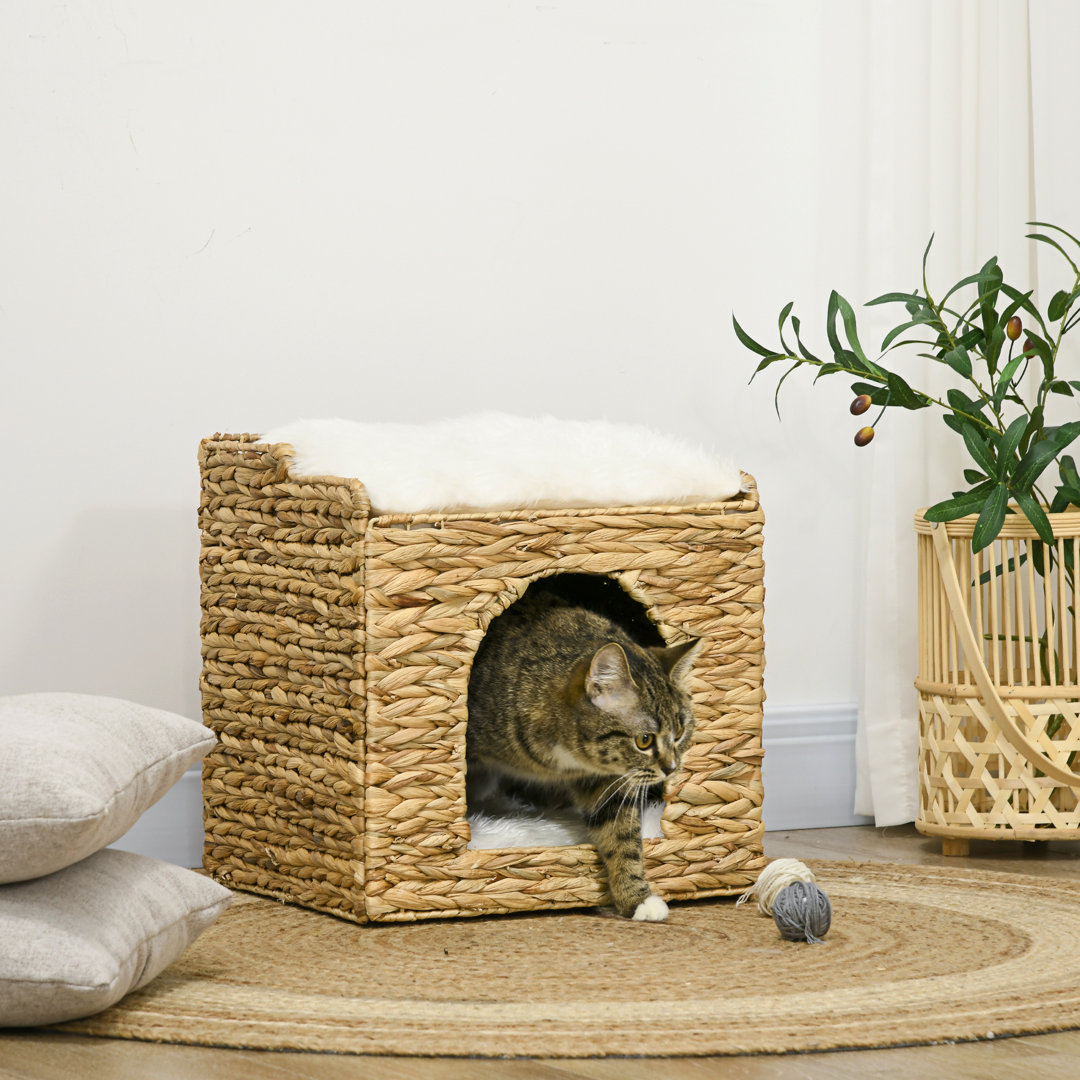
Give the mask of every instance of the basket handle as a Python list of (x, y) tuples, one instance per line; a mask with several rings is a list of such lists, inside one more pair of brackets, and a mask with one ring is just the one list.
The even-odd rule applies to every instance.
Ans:
[[(938, 569), (947, 597), (953, 623), (957, 631), (969, 670), (973, 675), (988, 711), (1000, 727), (1006, 739), (1036, 768), (1059, 782), (1075, 787), (1080, 785), (1080, 775), (1048, 758), (1042, 748), (1025, 735), (1005, 707), (988, 672), (961, 598), (961, 592), (951, 548), (945, 528), (936, 522), (931, 528)], [(1025, 708), (1017, 701), (1018, 708)]]

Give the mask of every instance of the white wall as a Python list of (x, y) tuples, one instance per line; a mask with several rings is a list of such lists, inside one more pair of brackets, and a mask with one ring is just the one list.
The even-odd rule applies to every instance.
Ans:
[(7, 467), (0, 536), (0, 693), (61, 689), (113, 694), (198, 716), (197, 440), (216, 431), (258, 431), (302, 414), (416, 421), (485, 407), (645, 422), (732, 455), (758, 478), (767, 517), (767, 687), (771, 707), (850, 709), (858, 696), (859, 580), (856, 491), (866, 464), (851, 444), (846, 387), (789, 382), (782, 424), (773, 415), (772, 381), (746, 386), (754, 361), (734, 342), (730, 312), (767, 340), (783, 302), (796, 299), (818, 341), (827, 291), (861, 282), (862, 237), (850, 213), (864, 184), (844, 28), (859, 4), (844, 2), (422, 2), (142, 4), (129, 0), (44, 2), (0, 8), (0, 134), (5, 158), (0, 203), (0, 416)]

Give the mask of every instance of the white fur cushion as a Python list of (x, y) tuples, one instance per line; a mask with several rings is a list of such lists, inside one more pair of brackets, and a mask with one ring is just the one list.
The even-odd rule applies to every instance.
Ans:
[(330, 476), (359, 479), (365, 486), (374, 507), (379, 513), (530, 508), (569, 508), (685, 504), (726, 499), (741, 490), (741, 472), (731, 463), (668, 435), (640, 426), (608, 422), (519, 417), (501, 413), (484, 413), (426, 424), (362, 423), (340, 419), (300, 420), (270, 430), (262, 436), (264, 442), (292, 444), (296, 452), (291, 471), (294, 476)]
[(0, 886), (0, 1026), (24, 1026), (59, 1022), (93, 1014), (114, 1004), (126, 994), (148, 983), (175, 959), (231, 902), (231, 892), (206, 876), (141, 855), (107, 848), (72, 866), (35, 880)]
[(121, 837), (216, 741), (213, 732), (196, 721), (180, 715), (118, 699), (71, 693), (45, 693), (0, 697), (0, 882), (20, 881), (48, 874), (77, 862)]
[[(475, 809), (467, 813), (471, 836), (469, 849), (493, 849), (527, 847), (550, 847), (589, 844), (588, 831), (581, 816), (569, 810), (540, 812), (534, 808), (523, 806), (516, 808), (503, 805), (498, 814)], [(644, 838), (658, 838), (662, 836), (661, 820), (663, 804), (650, 803), (645, 806), (642, 821), (642, 834)]]

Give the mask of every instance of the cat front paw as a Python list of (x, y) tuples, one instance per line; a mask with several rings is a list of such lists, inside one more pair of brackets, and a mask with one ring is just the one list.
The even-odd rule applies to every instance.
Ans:
[(661, 897), (655, 894), (650, 894), (645, 900), (638, 904), (632, 918), (636, 921), (652, 921), (657, 922), (666, 920), (669, 910), (668, 905)]

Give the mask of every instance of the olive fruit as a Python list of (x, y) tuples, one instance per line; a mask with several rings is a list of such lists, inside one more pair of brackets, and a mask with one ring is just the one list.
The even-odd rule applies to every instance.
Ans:
[(872, 403), (871, 397), (866, 394), (861, 394), (854, 399), (850, 406), (850, 413), (853, 415), (860, 415), (868, 410)]
[(1015, 341), (1019, 338), (1022, 331), (1022, 321), (1018, 315), (1013, 315), (1008, 321), (1006, 327), (1006, 334), (1010, 340)]
[(874, 427), (867, 426), (859, 429), (854, 438), (854, 441), (857, 446), (862, 447), (870, 443), (874, 437), (875, 431)]
[(1024, 346), (1024, 352), (1029, 353), (1034, 355), (1036, 347), (1034, 341), (1030, 337), (1025, 339)]

